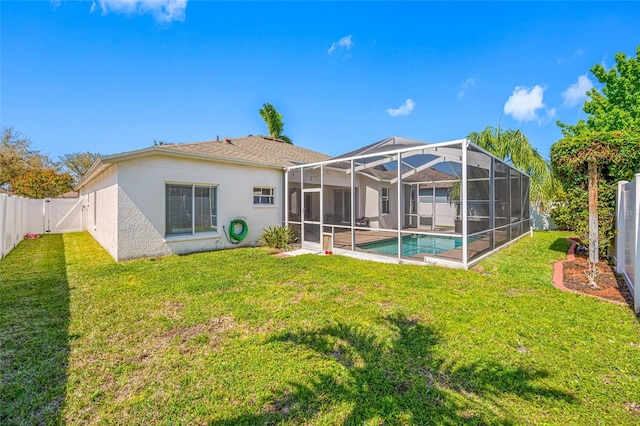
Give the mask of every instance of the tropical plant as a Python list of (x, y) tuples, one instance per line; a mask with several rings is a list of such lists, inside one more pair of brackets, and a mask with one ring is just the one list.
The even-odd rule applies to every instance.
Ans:
[(266, 124), (271, 137), (284, 141), (285, 143), (292, 144), (291, 139), (287, 136), (282, 134), (283, 128), (284, 127), (283, 116), (277, 111), (273, 105), (269, 103), (265, 103), (262, 108), (259, 112)]
[(530, 176), (530, 197), (532, 204), (536, 205), (541, 211), (547, 211), (553, 202), (561, 195), (562, 189), (560, 183), (553, 177), (549, 163), (536, 149), (532, 147), (525, 135), (519, 130), (508, 130), (504, 131), (499, 128), (487, 127), (483, 131), (470, 133), (468, 137), (472, 142), (493, 154), (505, 162), (522, 171)]
[(258, 241), (258, 244), (264, 246), (282, 250), (291, 250), (292, 244), (297, 241), (297, 237), (292, 229), (285, 225), (279, 226), (271, 226), (263, 230), (263, 234)]

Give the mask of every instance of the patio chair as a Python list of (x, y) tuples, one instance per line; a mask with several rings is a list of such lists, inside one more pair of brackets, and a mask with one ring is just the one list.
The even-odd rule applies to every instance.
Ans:
[(361, 217), (363, 218), (356, 219), (356, 226), (370, 227), (370, 221), (368, 217)]

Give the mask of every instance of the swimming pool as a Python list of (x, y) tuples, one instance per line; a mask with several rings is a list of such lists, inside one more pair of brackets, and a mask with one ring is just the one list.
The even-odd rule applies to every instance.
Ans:
[[(457, 236), (437, 235), (412, 235), (406, 235), (402, 237), (402, 256), (411, 256), (423, 253), (435, 255), (460, 247), (462, 244), (462, 237)], [(384, 240), (368, 243), (358, 245), (358, 248), (381, 254), (398, 256), (398, 246), (397, 239), (392, 239)]]

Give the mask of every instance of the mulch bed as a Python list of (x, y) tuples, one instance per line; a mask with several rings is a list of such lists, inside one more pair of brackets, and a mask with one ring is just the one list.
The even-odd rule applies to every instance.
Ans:
[(633, 306), (633, 299), (622, 276), (616, 274), (612, 266), (608, 263), (606, 259), (601, 259), (597, 266), (600, 273), (595, 279), (596, 283), (600, 288), (596, 289), (591, 286), (585, 272), (588, 268), (588, 248), (581, 244), (581, 242), (574, 239), (576, 243), (573, 257), (570, 248), (568, 256), (568, 259), (562, 262), (562, 275), (564, 287), (572, 291), (593, 296), (612, 301)]

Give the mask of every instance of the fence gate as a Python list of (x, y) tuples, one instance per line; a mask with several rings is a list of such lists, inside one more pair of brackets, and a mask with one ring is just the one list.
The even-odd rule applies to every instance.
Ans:
[(45, 199), (45, 233), (82, 232), (82, 197), (75, 199)]

